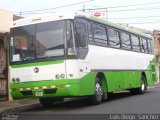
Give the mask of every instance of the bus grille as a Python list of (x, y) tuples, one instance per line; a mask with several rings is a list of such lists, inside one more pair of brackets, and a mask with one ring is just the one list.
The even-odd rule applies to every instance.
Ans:
[(44, 94), (51, 94), (56, 93), (57, 89), (44, 89)]
[(21, 91), (21, 94), (24, 95), (33, 95), (32, 91), (30, 90), (26, 90), (28, 91)]

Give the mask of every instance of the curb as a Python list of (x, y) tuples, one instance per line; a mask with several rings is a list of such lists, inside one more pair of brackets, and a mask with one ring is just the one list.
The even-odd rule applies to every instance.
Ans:
[(149, 86), (148, 85), (148, 89), (156, 88), (160, 87), (160, 84), (155, 84), (157, 85)]
[(5, 108), (1, 110), (0, 109), (0, 114), (4, 112), (17, 111), (23, 111), (23, 110), (36, 108), (40, 106), (40, 103), (33, 103), (34, 104), (19, 105), (21, 106), (13, 107)]

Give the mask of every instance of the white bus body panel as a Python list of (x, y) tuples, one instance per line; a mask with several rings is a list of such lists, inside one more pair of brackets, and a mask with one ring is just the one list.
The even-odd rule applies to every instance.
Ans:
[[(64, 74), (66, 77), (65, 66), (65, 62), (57, 64), (43, 65), (45, 66), (36, 66), (26, 67), (16, 68), (12, 68), (10, 67), (11, 74), (10, 72), (11, 77), (11, 81), (12, 83), (12, 78), (19, 78), (21, 82), (37, 81), (46, 80), (53, 80), (57, 79), (54, 77), (58, 74), (59, 75)], [(34, 69), (37, 67), (39, 70), (39, 72), (37, 73), (34, 72)]]
[[(147, 68), (154, 57), (154, 55), (152, 55), (141, 53), (123, 50), (116, 49), (112, 48), (102, 47), (97, 46), (89, 45), (89, 50), (87, 55), (85, 59), (83, 60), (76, 59), (70, 60), (65, 60), (65, 62), (57, 64), (46, 65), (42, 66), (37, 66), (39, 68), (39, 72), (37, 73), (34, 72), (34, 69), (36, 66), (32, 67), (16, 68), (10, 68), (11, 70), (11, 79), (14, 78), (20, 78), (21, 82), (37, 81), (44, 80), (56, 80), (55, 76), (56, 74), (60, 75), (63, 74), (65, 75), (67, 79), (76, 79), (84, 77), (87, 74), (92, 70), (99, 71), (115, 70), (118, 71), (131, 71), (138, 70), (140, 71), (147, 70)], [(66, 65), (65, 67), (65, 63), (66, 61)]]
[(133, 52), (134, 51), (121, 50), (112, 48), (102, 47), (97, 46), (89, 45), (89, 51), (85, 61), (90, 61), (90, 64), (91, 70), (146, 70), (152, 60), (153, 60), (154, 56), (154, 55), (147, 54), (143, 53)]

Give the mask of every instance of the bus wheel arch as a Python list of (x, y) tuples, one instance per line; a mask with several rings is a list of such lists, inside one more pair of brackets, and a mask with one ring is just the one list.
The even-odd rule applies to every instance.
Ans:
[(143, 71), (142, 70), (141, 76), (144, 76), (145, 80), (145, 84), (148, 85), (147, 81), (147, 77), (145, 72)]

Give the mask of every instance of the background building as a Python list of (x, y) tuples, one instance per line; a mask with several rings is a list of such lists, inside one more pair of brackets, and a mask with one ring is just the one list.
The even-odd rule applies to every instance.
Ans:
[(160, 30), (153, 30), (154, 44), (154, 49), (157, 60), (157, 65), (158, 75), (160, 75), (159, 71), (160, 73)]
[(8, 51), (7, 53), (8, 47), (9, 35), (10, 34), (8, 34), (10, 30), (10, 26), (13, 19), (13, 15), (12, 12), (1, 10), (0, 11), (0, 101), (4, 101), (8, 100), (9, 87), (8, 84), (9, 86), (8, 82), (9, 84), (8, 77)]

